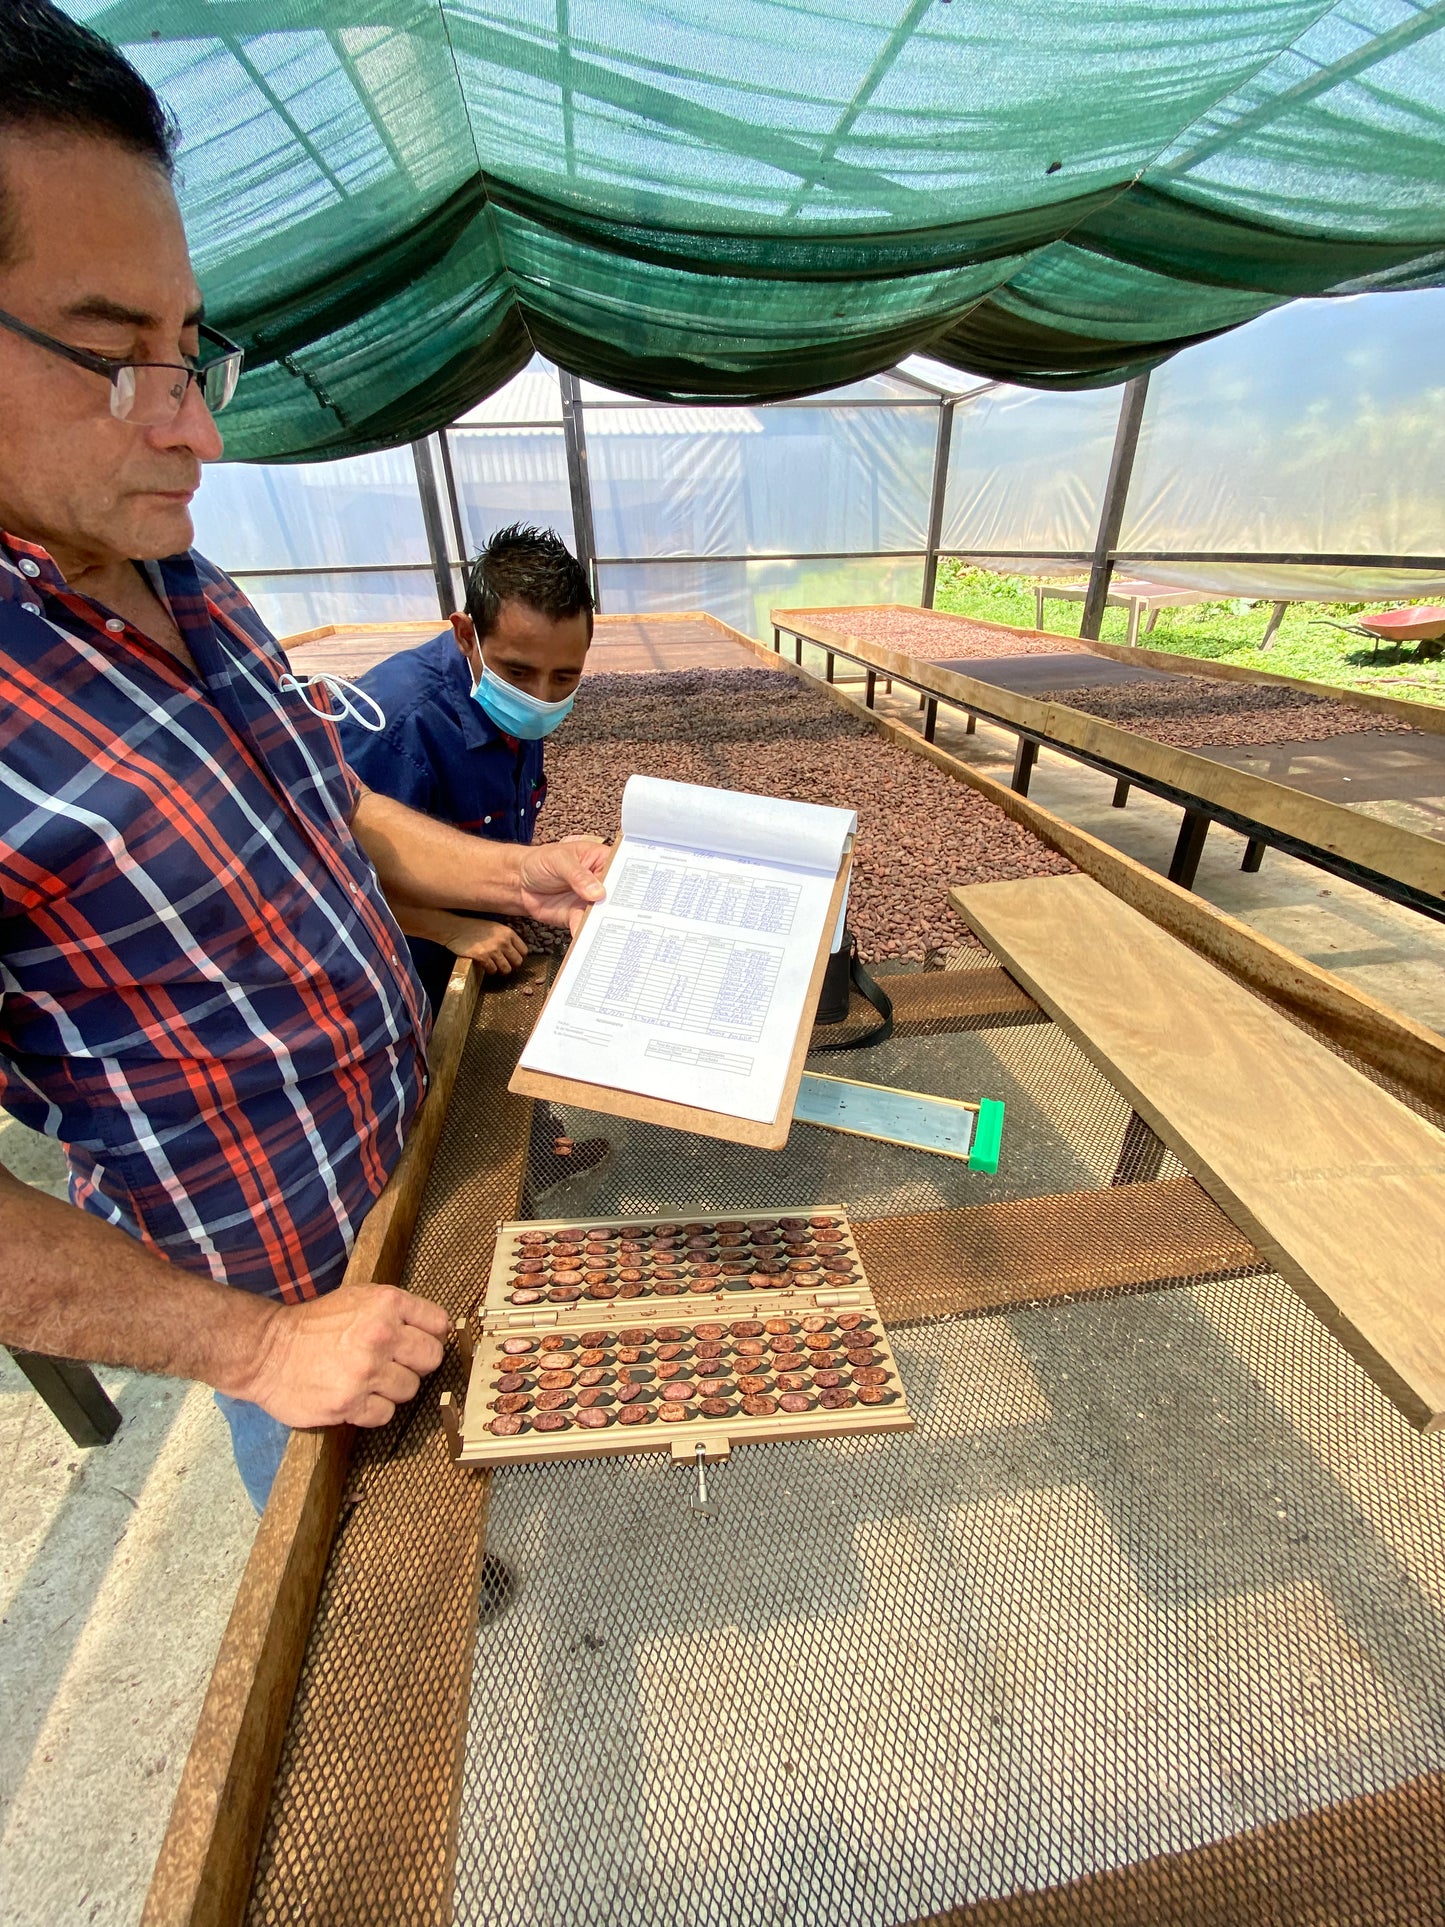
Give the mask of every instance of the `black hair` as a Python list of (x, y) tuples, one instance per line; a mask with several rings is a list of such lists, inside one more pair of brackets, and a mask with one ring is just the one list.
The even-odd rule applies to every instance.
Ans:
[(515, 600), (556, 622), (586, 612), (591, 637), (594, 602), (585, 571), (555, 531), (517, 524), (496, 531), (466, 571), (466, 608), (481, 642), (495, 629), (503, 603)]
[[(153, 90), (110, 42), (69, 17), (48, 0), (0, 0), (0, 134), (19, 128), (51, 127), (111, 141), (156, 163), (168, 176), (172, 173), (179, 130)], [(13, 220), (0, 178), (0, 261), (14, 248)]]

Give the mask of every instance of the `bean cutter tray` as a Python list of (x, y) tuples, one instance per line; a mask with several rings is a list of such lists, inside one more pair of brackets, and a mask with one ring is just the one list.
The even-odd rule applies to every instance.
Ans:
[(710, 1219), (693, 1214), (639, 1219), (533, 1221), (499, 1224), (490, 1277), (480, 1310), (460, 1332), (471, 1370), (464, 1414), (444, 1394), (444, 1416), (453, 1454), (463, 1464), (489, 1465), (667, 1450), (678, 1460), (725, 1459), (734, 1445), (757, 1441), (912, 1429), (906, 1395), (843, 1207), (827, 1205)]

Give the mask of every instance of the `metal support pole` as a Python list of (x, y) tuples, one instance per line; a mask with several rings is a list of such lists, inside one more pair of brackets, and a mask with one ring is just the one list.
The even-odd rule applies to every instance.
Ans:
[(568, 476), (574, 528), (574, 546), (577, 558), (592, 585), (595, 605), (600, 613), (601, 600), (596, 559), (596, 548), (583, 410), (578, 379), (566, 370), (559, 369), (559, 375)]
[(1259, 838), (1248, 838), (1240, 870), (1247, 873), (1257, 873), (1260, 869), (1266, 846), (1264, 840)]
[(464, 568), (468, 558), (468, 547), (447, 430), (443, 429), (438, 434), (437, 439), (441, 454), (443, 477), (456, 544), (455, 555)]
[(1148, 388), (1148, 375), (1136, 377), (1125, 385), (1108, 477), (1106, 484), (1079, 633), (1082, 638), (1099, 638), (1113, 566), (1112, 553), (1118, 544)]
[(876, 671), (868, 669), (865, 676), (865, 705), (870, 709), (874, 707), (876, 684), (877, 680)]
[(1114, 808), (1123, 809), (1126, 805), (1131, 789), (1131, 785), (1128, 779), (1120, 778), (1116, 782), (1111, 804)]
[(803, 659), (803, 640), (801, 636), (795, 636), (795, 664), (801, 667)]
[(1011, 780), (1011, 789), (1022, 796), (1027, 796), (1039, 746), (1036, 740), (1020, 735)]
[(87, 1365), (22, 1350), (11, 1350), (12, 1359), (77, 1446), (92, 1447), (109, 1443), (121, 1425), (121, 1415)]
[(1193, 888), (1200, 858), (1202, 854), (1210, 825), (1210, 818), (1203, 811), (1185, 810), (1167, 878), (1187, 890)]
[(940, 404), (939, 417), (935, 448), (921, 601), (923, 607), (930, 608), (934, 605), (940, 543), (946, 496), (953, 416), (955, 399), (947, 399)]
[(442, 508), (430, 446), (425, 438), (413, 442), (411, 446), (430, 558), (442, 616), (448, 619), (456, 608), (455, 593)]
[(926, 742), (933, 743), (935, 738), (938, 704), (936, 699), (929, 698), (927, 702), (923, 732), (923, 737)]
[(778, 625), (773, 625), (773, 646), (775, 654), (781, 654), (781, 633)]
[(968, 711), (965, 729), (965, 734), (972, 735), (976, 733), (977, 721), (977, 716), (976, 712)]
[(830, 684), (834, 682), (834, 667), (835, 659), (833, 651), (825, 651), (825, 681)]

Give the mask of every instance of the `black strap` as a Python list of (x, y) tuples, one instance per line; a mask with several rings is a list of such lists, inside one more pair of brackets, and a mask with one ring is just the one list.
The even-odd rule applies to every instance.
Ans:
[(887, 993), (862, 963), (858, 953), (856, 938), (849, 932), (850, 982), (879, 1014), (880, 1022), (870, 1030), (858, 1036), (812, 1044), (810, 1049), (815, 1052), (850, 1050), (882, 1043), (892, 1034), (894, 1023), (893, 1003)]

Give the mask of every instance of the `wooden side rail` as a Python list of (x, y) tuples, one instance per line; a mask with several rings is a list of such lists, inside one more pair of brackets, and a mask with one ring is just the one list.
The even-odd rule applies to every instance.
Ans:
[[(148, 1893), (141, 1927), (226, 1927), (242, 1918), (313, 1613), (325, 1574), (351, 1453), (352, 1428), (293, 1432), (237, 1591)], [(345, 1273), (347, 1282), (398, 1282), (478, 996), (480, 974), (470, 965), (454, 972), (432, 1033), (429, 1053), (430, 1087), (395, 1169), (364, 1223)]]
[(803, 681), (895, 744), (919, 756), (981, 794), (1128, 904), (1272, 1003), (1313, 1026), (1437, 1112), (1445, 1113), (1445, 1038), (1168, 880), (1152, 869), (949, 752), (896, 720), (860, 706), (841, 689), (828, 685), (715, 617), (706, 619), (768, 669)]

